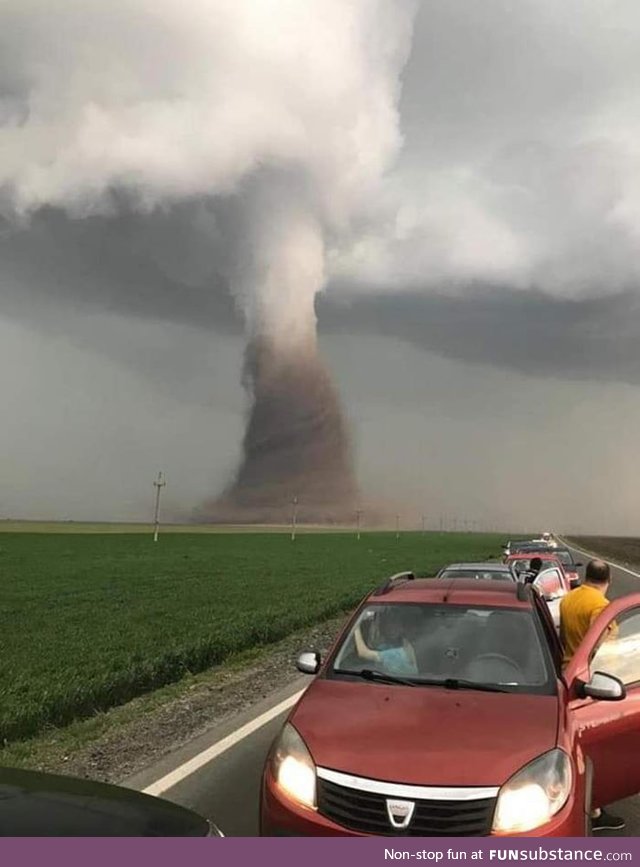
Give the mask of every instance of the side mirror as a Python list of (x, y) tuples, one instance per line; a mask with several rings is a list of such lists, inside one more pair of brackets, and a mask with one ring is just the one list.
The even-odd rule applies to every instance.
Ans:
[(592, 676), (589, 682), (584, 684), (582, 688), (583, 695), (596, 699), (603, 700), (618, 701), (626, 698), (626, 690), (622, 682), (615, 676), (602, 672), (595, 672)]
[(306, 674), (317, 674), (320, 668), (321, 660), (321, 655), (317, 652), (302, 652), (299, 656), (296, 662), (296, 666), (299, 671)]
[(574, 589), (578, 587), (581, 583), (579, 578), (573, 578), (569, 580), (569, 583), (570, 589)]

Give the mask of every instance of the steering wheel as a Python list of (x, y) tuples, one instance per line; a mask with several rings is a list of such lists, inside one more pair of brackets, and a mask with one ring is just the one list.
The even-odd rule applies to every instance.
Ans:
[(488, 661), (493, 662), (498, 662), (506, 666), (518, 676), (521, 677), (522, 673), (521, 668), (514, 661), (499, 653), (492, 652), (483, 654), (475, 658), (474, 662), (475, 664)]

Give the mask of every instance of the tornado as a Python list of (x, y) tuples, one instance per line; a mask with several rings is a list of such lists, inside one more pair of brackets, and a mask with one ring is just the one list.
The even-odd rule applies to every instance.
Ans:
[(264, 336), (250, 340), (245, 351), (243, 382), (250, 401), (240, 464), (231, 483), (219, 498), (205, 507), (202, 517), (209, 520), (239, 523), (279, 523), (290, 520), (294, 508), (300, 521), (306, 523), (331, 523), (352, 520), (358, 496), (350, 436), (337, 391), (324, 364), (313, 345), (294, 352), (281, 350), (275, 341)]
[[(185, 244), (187, 262), (174, 262), (162, 249), (157, 257), (172, 279), (181, 272), (187, 297), (196, 285), (204, 291), (228, 290), (243, 321), (245, 337), (244, 379), (248, 397), (246, 424), (238, 466), (229, 469), (229, 484), (198, 511), (208, 520), (265, 522), (290, 514), (294, 499), (302, 521), (353, 520), (357, 494), (348, 426), (335, 389), (317, 347), (315, 297), (328, 287), (341, 258), (365, 256), (357, 241), (384, 201), (384, 180), (403, 144), (398, 115), (402, 72), (409, 54), (416, 4), (411, 0), (208, 0), (186, 14), (182, 0), (165, 0), (159, 5), (130, 0), (104, 5), (100, 27), (89, 27), (83, 4), (59, 3), (33, 17), (27, 4), (11, 0), (0, 31), (0, 55), (8, 57), (8, 97), (0, 107), (7, 117), (6, 158), (0, 161), (0, 215), (23, 225), (44, 208), (62, 209), (69, 219), (110, 218), (132, 211), (143, 218), (182, 209), (192, 215), (188, 240), (208, 237), (207, 246)], [(59, 50), (60, 27), (67, 36), (64, 56)], [(162, 47), (163, 63), (154, 62), (154, 45)], [(85, 75), (86, 57), (95, 58), (90, 75)], [(111, 311), (113, 297), (106, 291), (104, 302)], [(175, 306), (187, 303), (177, 292)], [(60, 93), (69, 96), (61, 110)], [(122, 43), (114, 55), (114, 37)], [(153, 298), (148, 311), (157, 315)]]

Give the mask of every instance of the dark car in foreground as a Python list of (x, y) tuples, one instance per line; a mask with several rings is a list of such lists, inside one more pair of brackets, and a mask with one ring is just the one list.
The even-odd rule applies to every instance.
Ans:
[[(365, 598), (324, 661), (314, 651), (300, 655), (298, 668), (317, 675), (291, 712), (266, 761), (261, 792), (261, 834), (269, 836), (582, 836), (590, 834), (589, 816), (592, 807), (603, 806), (640, 791), (640, 593), (613, 601), (592, 626), (569, 666), (562, 671), (560, 645), (546, 604), (532, 586), (509, 581), (419, 580), (406, 575), (389, 581)], [(614, 619), (618, 627), (616, 639), (600, 643)]]
[(188, 837), (223, 836), (218, 829), (197, 813), (168, 801), (122, 787), (50, 774), (3, 767), (0, 771), (0, 836), (59, 837)]
[(438, 573), (436, 577), (442, 580), (453, 579), (484, 580), (517, 581), (517, 576), (509, 565), (493, 561), (481, 562), (454, 563), (442, 568)]

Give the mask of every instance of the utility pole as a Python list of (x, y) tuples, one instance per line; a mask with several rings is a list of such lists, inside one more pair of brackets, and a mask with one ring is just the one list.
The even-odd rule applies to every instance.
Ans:
[(297, 515), (297, 510), (298, 500), (297, 496), (292, 499), (292, 522), (291, 541), (295, 540), (296, 531)]
[(357, 526), (357, 538), (359, 541), (361, 537), (360, 528), (360, 520), (362, 512), (359, 508), (356, 512)]
[(159, 524), (159, 516), (160, 498), (161, 488), (165, 486), (166, 482), (163, 477), (163, 473), (159, 472), (157, 480), (153, 483), (156, 488), (155, 511), (154, 523), (155, 527), (154, 534), (154, 542), (158, 542)]

